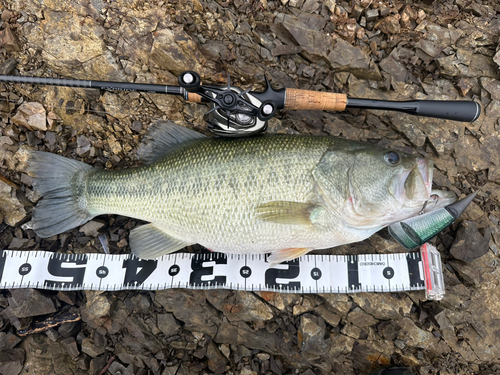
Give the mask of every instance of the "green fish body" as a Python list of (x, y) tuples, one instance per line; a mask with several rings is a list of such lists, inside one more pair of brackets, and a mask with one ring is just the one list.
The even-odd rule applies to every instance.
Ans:
[[(143, 258), (154, 258), (196, 243), (218, 252), (249, 254), (272, 252), (271, 263), (292, 259), (313, 249), (322, 249), (363, 240), (386, 225), (415, 215), (431, 193), (432, 166), (418, 158), (394, 151), (384, 150), (367, 144), (329, 137), (278, 135), (265, 135), (239, 139), (207, 138), (193, 131), (168, 123), (161, 123), (152, 133), (142, 149), (147, 165), (124, 170), (98, 170), (80, 162), (41, 152), (32, 152), (30, 171), (35, 178), (34, 185), (44, 197), (33, 213), (33, 229), (42, 237), (48, 237), (72, 228), (102, 214), (120, 214), (152, 223), (135, 229), (130, 234), (131, 249), (136, 255)], [(399, 161), (387, 160), (388, 153)]]

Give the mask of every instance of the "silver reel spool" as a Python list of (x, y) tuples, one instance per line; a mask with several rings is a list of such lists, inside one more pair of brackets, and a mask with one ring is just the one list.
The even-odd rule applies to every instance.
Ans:
[[(218, 106), (212, 101), (210, 105), (210, 110), (207, 114), (206, 120), (209, 124), (209, 129), (216, 135), (228, 137), (236, 137), (247, 136), (265, 131), (267, 127), (267, 121), (261, 121), (258, 117), (242, 113), (236, 113), (230, 112), (228, 117), (225, 110), (214, 108)], [(262, 102), (252, 95), (247, 93), (242, 97), (257, 107), (261, 106)], [(232, 86), (229, 88), (237, 94), (239, 94), (244, 91), (238, 87)], [(226, 85), (223, 89), (227, 89)]]

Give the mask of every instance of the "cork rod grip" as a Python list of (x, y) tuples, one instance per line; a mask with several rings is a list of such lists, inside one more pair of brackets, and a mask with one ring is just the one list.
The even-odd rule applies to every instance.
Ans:
[(286, 98), (284, 108), (286, 109), (301, 110), (326, 110), (341, 111), (345, 110), (347, 102), (347, 96), (344, 94), (331, 93), (287, 88), (286, 91)]
[(202, 101), (202, 97), (199, 95), (195, 93), (188, 93), (188, 101), (190, 102), (197, 103), (201, 103)]

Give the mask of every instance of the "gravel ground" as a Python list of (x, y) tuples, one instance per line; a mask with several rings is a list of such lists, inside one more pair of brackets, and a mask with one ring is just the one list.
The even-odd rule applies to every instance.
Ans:
[[(285, 0), (186, 1), (10, 0), (0, 4), (0, 74), (171, 84), (177, 84), (177, 75), (186, 69), (198, 71), (206, 83), (223, 83), (229, 72), (235, 85), (260, 89), (266, 73), (276, 86), (346, 93), (350, 97), (397, 100), (424, 99), (473, 99), (482, 105), (482, 116), (472, 124), (379, 111), (350, 110), (340, 113), (327, 112), (283, 111), (269, 122), (269, 132), (341, 136), (433, 158), (436, 166), (435, 187), (453, 190), (461, 197), (478, 190), (477, 197), (458, 222), (432, 241), (443, 257), (447, 294), (441, 302), (426, 301), (422, 292), (381, 294), (319, 295), (175, 290), (152, 292), (46, 292), (34, 290), (3, 290), (0, 294), (0, 374), (162, 374), (365, 374), (388, 365), (410, 366), (417, 374), (500, 374), (500, 272), (498, 268), (500, 239), (500, 5), (494, 0), (393, 1)], [(0, 90), (0, 249), (45, 250), (67, 253), (104, 252), (97, 236), (106, 235), (111, 253), (129, 253), (128, 234), (139, 222), (119, 215), (100, 216), (87, 225), (47, 239), (40, 239), (29, 227), (32, 210), (39, 197), (33, 192), (31, 178), (23, 172), (23, 147), (58, 153), (102, 168), (117, 169), (137, 165), (135, 152), (153, 119), (168, 119), (208, 134), (203, 118), (206, 106), (184, 103), (180, 98), (144, 93), (3, 84)], [(404, 251), (384, 230), (363, 242), (340, 248), (346, 254)], [(43, 331), (34, 323), (50, 318)], [(204, 251), (197, 246), (188, 251)]]

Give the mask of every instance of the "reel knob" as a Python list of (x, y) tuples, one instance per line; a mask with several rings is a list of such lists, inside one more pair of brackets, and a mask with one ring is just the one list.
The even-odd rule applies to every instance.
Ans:
[(198, 92), (199, 89), (201, 84), (201, 79), (198, 73), (197, 73), (193, 71), (186, 71), (181, 73), (178, 77), (178, 81), (179, 85), (189, 92), (194, 93)]
[(261, 121), (266, 121), (272, 118), (277, 109), (277, 107), (274, 101), (270, 100), (267, 100), (263, 102), (259, 108), (258, 117)]

